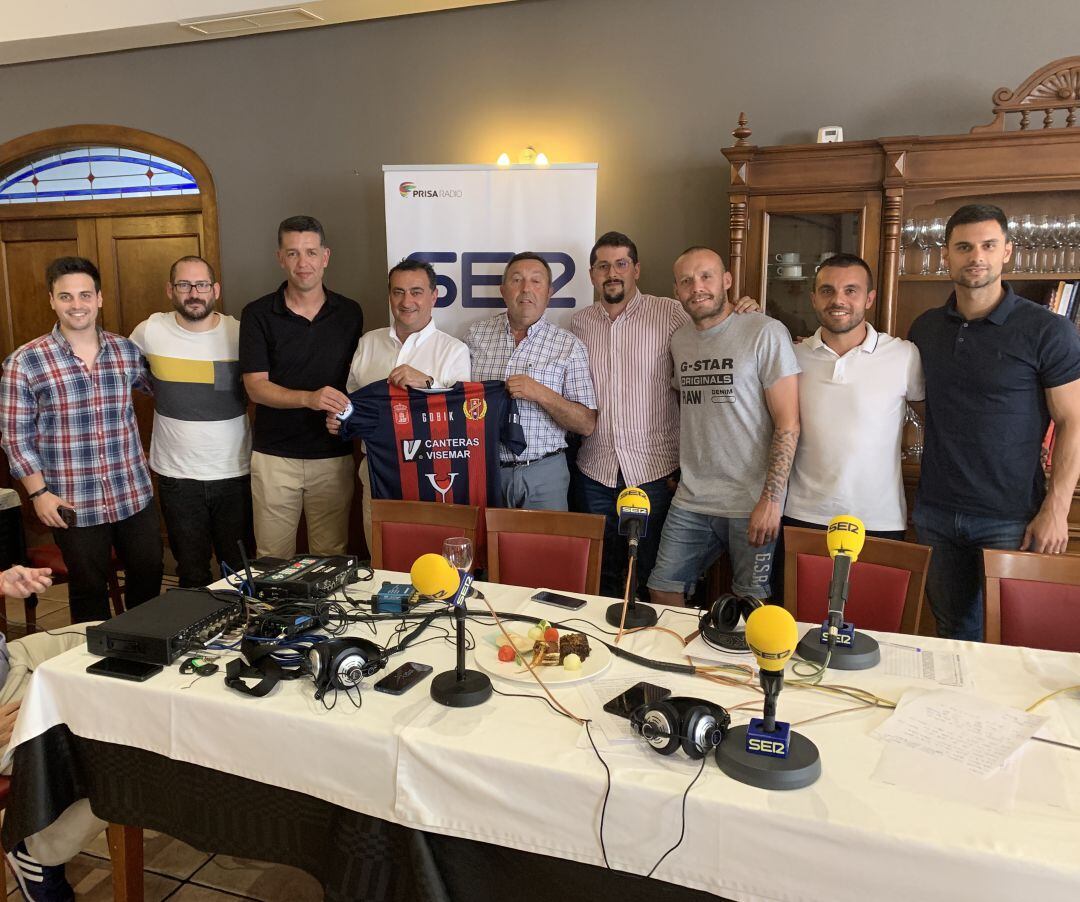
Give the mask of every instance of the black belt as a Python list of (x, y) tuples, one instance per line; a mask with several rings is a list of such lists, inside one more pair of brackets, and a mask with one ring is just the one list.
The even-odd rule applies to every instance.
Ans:
[(514, 461), (506, 462), (500, 461), (500, 468), (516, 468), (530, 465), (563, 453), (563, 449), (559, 449), (530, 460)]

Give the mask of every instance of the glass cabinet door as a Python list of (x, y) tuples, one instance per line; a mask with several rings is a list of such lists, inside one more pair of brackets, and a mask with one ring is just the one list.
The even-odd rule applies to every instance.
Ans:
[(765, 248), (765, 273), (761, 300), (767, 313), (785, 324), (793, 336), (809, 336), (819, 327), (810, 302), (810, 293), (818, 266), (827, 258), (838, 253), (860, 254), (863, 225), (861, 212), (853, 211), (836, 213), (775, 213), (767, 215), (767, 240)]
[[(740, 244), (733, 229), (732, 250), (735, 290), (758, 300), (765, 313), (784, 323), (794, 337), (810, 336), (818, 327), (810, 301), (810, 293), (817, 268), (823, 260), (837, 253), (855, 253), (867, 262), (877, 282), (879, 263), (882, 197), (879, 190), (750, 195), (746, 208), (745, 244)], [(874, 305), (867, 319), (877, 326), (880, 305)]]

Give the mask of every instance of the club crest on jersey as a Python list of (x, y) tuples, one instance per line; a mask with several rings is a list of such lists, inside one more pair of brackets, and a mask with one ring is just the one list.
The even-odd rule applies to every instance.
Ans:
[(487, 402), (482, 398), (470, 398), (465, 401), (463, 405), (463, 411), (466, 419), (473, 421), (482, 419), (486, 416), (487, 408)]
[[(445, 477), (441, 478), (435, 474), (431, 473), (426, 474), (427, 479), (439, 494), (441, 503), (447, 503), (447, 494), (452, 490), (454, 482), (458, 474), (455, 472), (451, 472)], [(443, 482), (447, 483), (444, 489), (440, 484)]]
[(410, 415), (408, 403), (398, 401), (392, 404), (392, 410), (394, 422), (400, 425), (408, 425), (410, 421)]

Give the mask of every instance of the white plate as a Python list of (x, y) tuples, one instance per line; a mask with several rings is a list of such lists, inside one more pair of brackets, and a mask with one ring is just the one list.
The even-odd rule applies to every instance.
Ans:
[[(561, 666), (541, 666), (534, 669), (545, 684), (551, 686), (578, 683), (592, 678), (604, 672), (610, 667), (613, 657), (608, 648), (589, 636), (590, 654), (583, 662), (580, 670), (571, 671)], [(474, 653), (476, 664), (489, 674), (509, 681), (536, 684), (535, 679), (526, 667), (517, 661), (505, 662), (498, 661), (498, 650), (493, 638), (501, 633), (497, 627), (483, 634), (477, 634), (477, 643)]]

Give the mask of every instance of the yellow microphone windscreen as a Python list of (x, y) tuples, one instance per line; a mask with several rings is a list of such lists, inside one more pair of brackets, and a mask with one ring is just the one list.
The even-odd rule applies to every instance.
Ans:
[(757, 661), (759, 668), (764, 671), (783, 671), (785, 664), (792, 654), (798, 641), (798, 632), (796, 622), (790, 613), (782, 606), (766, 604), (751, 612), (746, 621), (746, 641)]
[(840, 553), (844, 553), (851, 557), (852, 562), (856, 561), (865, 541), (865, 527), (861, 520), (851, 515), (840, 515), (830, 520), (827, 529), (827, 545), (830, 556), (834, 558)]
[(624, 508), (633, 509), (642, 509), (647, 516), (651, 509), (651, 503), (648, 495), (642, 489), (635, 487), (627, 487), (620, 492), (617, 498), (617, 513), (621, 513)]
[(458, 571), (441, 555), (434, 553), (429, 553), (421, 556), (413, 563), (410, 574), (413, 587), (422, 595), (440, 599), (451, 598), (457, 591), (460, 581)]

